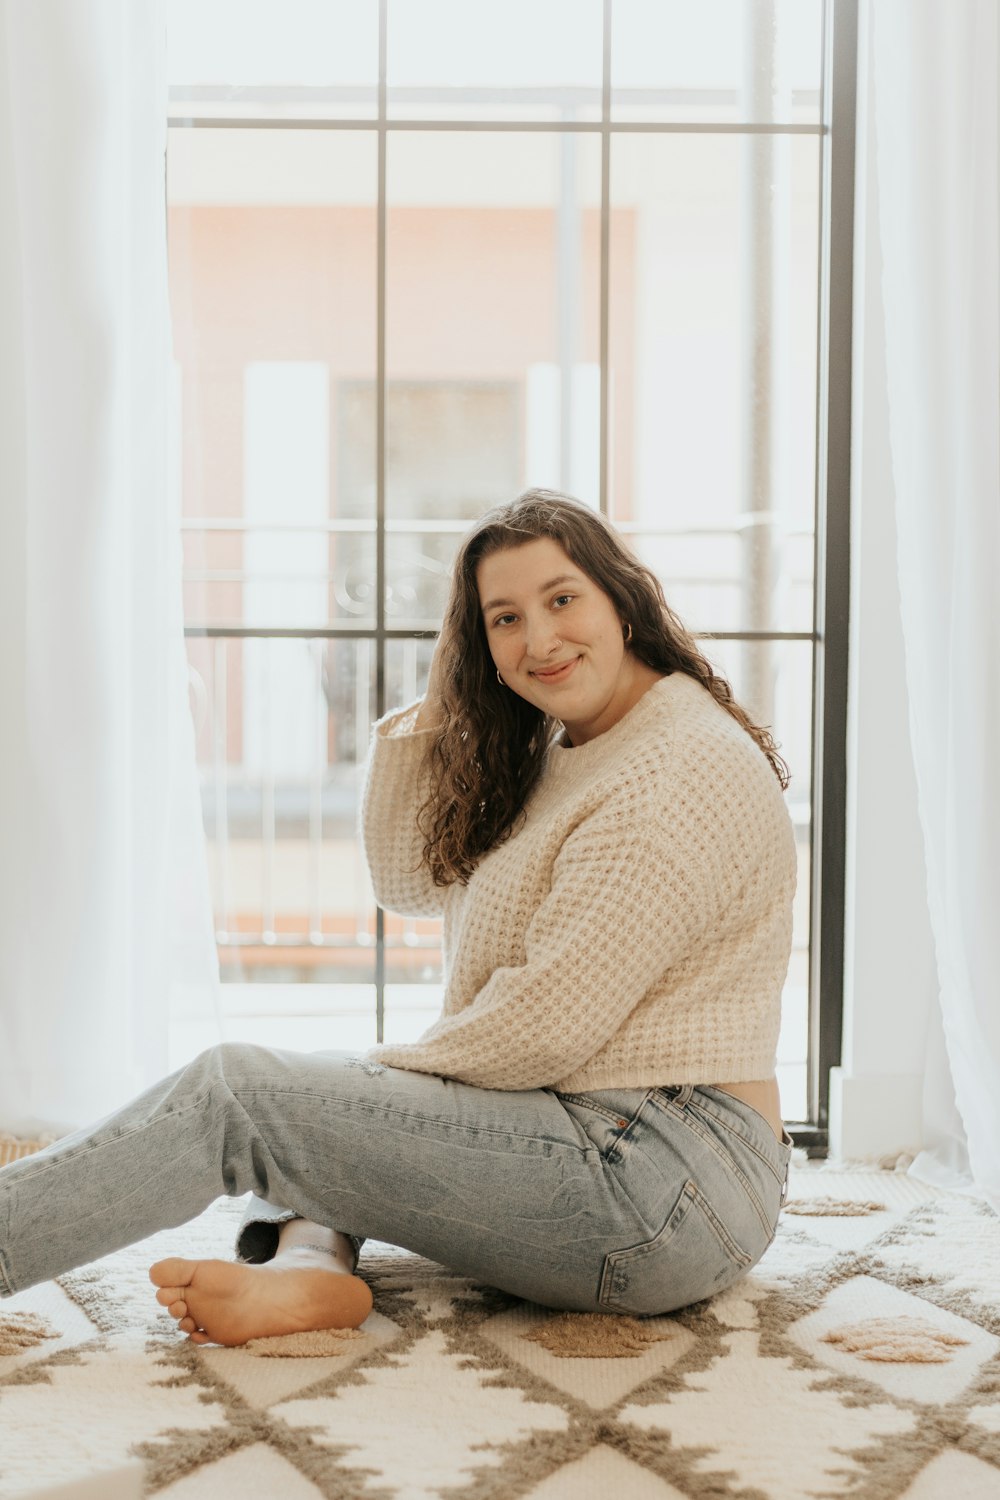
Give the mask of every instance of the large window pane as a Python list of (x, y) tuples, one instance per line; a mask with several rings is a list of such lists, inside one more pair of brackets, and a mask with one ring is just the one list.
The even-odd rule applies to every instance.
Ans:
[(798, 864), (798, 878), (793, 909), (792, 952), (783, 994), (781, 1034), (778, 1051), (778, 1077), (785, 1118), (792, 1120), (806, 1119), (806, 1066), (808, 1039), (811, 862), (812, 837), (812, 688), (814, 649), (812, 641), (749, 642), (712, 640), (701, 642), (706, 657), (728, 678), (736, 697), (756, 723), (769, 726), (792, 778), (785, 798), (794, 824)]
[(596, 140), (543, 135), (400, 134), (388, 141), (386, 506), (389, 528), (387, 551), (387, 615), (392, 624), (423, 629), (439, 620), (456, 540), (469, 521), (531, 483), (566, 488), (593, 504), (599, 495), (599, 361), (600, 149)]
[(290, 626), (374, 618), (375, 421), (353, 423), (349, 431), (349, 465), (344, 458), (343, 404), (359, 380), (373, 383), (375, 366), (377, 153), (374, 138), (351, 132), (226, 130), (172, 130), (169, 157), (170, 282), (175, 352), (179, 364), (186, 619), (193, 625)]
[(377, 111), (378, 57), (378, 0), (266, 0), (170, 0), (167, 36), (167, 68), (173, 116), (193, 115), (222, 118), (246, 116), (354, 118), (374, 117)]
[(819, 181), (817, 140), (717, 135), (627, 135), (611, 142), (610, 334), (611, 514), (649, 533), (650, 561), (682, 591), (692, 624), (705, 629), (812, 630), (812, 594), (802, 570), (810, 564), (815, 505)]
[[(442, 987), (440, 922), (377, 913), (356, 831), (362, 767), (375, 714), (423, 692), (458, 538), (486, 509), (531, 485), (551, 486), (608, 509), (755, 718), (771, 726), (789, 766), (800, 870), (778, 1063), (785, 1117), (806, 1118), (819, 309), (823, 0), (612, 0), (610, 41), (611, 127), (607, 221), (602, 215), (602, 110), (604, 0), (515, 0), (499, 9), (449, 0), (387, 0), (385, 218), (379, 219), (378, 0), (170, 0), (169, 255), (175, 350), (176, 477), (183, 519), (185, 616), (214, 901), (231, 1034), (285, 1047), (368, 1046), (381, 997), (386, 1038), (410, 1040), (436, 1016)], [(608, 348), (602, 351), (602, 229), (607, 231)], [(189, 128), (194, 118), (282, 124)], [(378, 600), (378, 555), (385, 557), (384, 600)], [(487, 121), (545, 129), (475, 129)], [(753, 632), (754, 641), (718, 640), (726, 632)]]
[(188, 652), (211, 881), (223, 976), (226, 981), (372, 983), (374, 978), (374, 902), (357, 831), (361, 780), (374, 708), (374, 655), (369, 641), (188, 637)]
[(709, 122), (818, 124), (820, 120), (823, 0), (686, 0), (612, 0), (611, 108), (612, 120), (704, 124)]
[(502, 5), (469, 4), (467, 0), (389, 0), (387, 46), (387, 110), (390, 118), (513, 119), (601, 119), (603, 8), (601, 0), (505, 0)]

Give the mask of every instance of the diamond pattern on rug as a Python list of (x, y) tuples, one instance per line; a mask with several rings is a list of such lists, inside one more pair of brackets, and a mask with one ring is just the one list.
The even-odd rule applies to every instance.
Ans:
[(989, 1432), (1000, 1435), (1000, 1395), (995, 1402), (987, 1405), (978, 1405), (970, 1407), (966, 1414), (969, 1420)]
[(7, 1356), (18, 1356), (28, 1349), (35, 1348), (45, 1342), (59, 1337), (58, 1331), (46, 1320), (33, 1313), (7, 1314), (0, 1312), (0, 1358)]
[[(789, 1191), (788, 1222), (814, 1242), (841, 1250), (861, 1250), (900, 1224), (903, 1219), (928, 1198), (933, 1191), (902, 1174), (879, 1172), (833, 1172), (821, 1167), (818, 1171), (793, 1174), (795, 1189)], [(813, 1204), (847, 1203), (853, 1201), (860, 1204), (882, 1204), (881, 1210), (870, 1210), (860, 1215), (808, 1211)]]
[(996, 1500), (1000, 1493), (1000, 1469), (986, 1463), (967, 1453), (950, 1449), (933, 1459), (905, 1492), (900, 1500), (941, 1500), (945, 1497), (953, 1497), (957, 1500)]
[(863, 1451), (884, 1436), (905, 1437), (916, 1426), (915, 1414), (887, 1403), (864, 1406), (847, 1404), (841, 1392), (819, 1382), (815, 1369), (798, 1368), (790, 1358), (761, 1358), (758, 1333), (736, 1330), (722, 1336), (723, 1354), (707, 1370), (685, 1376), (684, 1388), (653, 1405), (628, 1405), (620, 1414), (621, 1421), (649, 1433), (662, 1433), (674, 1447), (707, 1450), (694, 1459), (693, 1470), (699, 1476), (731, 1480), (736, 1488), (755, 1488), (775, 1500), (801, 1500), (802, 1495), (844, 1495), (863, 1473)]
[(618, 1452), (599, 1443), (582, 1458), (565, 1464), (528, 1493), (523, 1500), (605, 1500), (609, 1497), (626, 1497), (630, 1500), (685, 1500), (682, 1492)]
[(394, 1323), (374, 1311), (364, 1323), (364, 1339), (343, 1342), (343, 1353), (333, 1356), (262, 1360), (243, 1347), (227, 1348), (206, 1345), (198, 1353), (203, 1366), (256, 1410), (263, 1411), (332, 1377), (343, 1375), (363, 1359), (370, 1359), (374, 1352), (389, 1346), (399, 1338), (400, 1328)]
[(257, 1443), (209, 1463), (158, 1492), (157, 1500), (238, 1500), (261, 1500), (265, 1497), (278, 1497), (282, 1500), (323, 1500), (323, 1492), (269, 1445)]
[(0, 1381), (40, 1361), (46, 1361), (55, 1355), (92, 1341), (99, 1337), (99, 1331), (74, 1301), (69, 1298), (57, 1283), (49, 1282), (20, 1293), (0, 1304), (4, 1319), (37, 1318), (55, 1331), (56, 1337), (29, 1346), (18, 1353), (0, 1357)]
[[(639, 1320), (556, 1313), (471, 1281), (418, 1256), (369, 1241), (360, 1268), (372, 1286), (376, 1309), (347, 1353), (284, 1358), (189, 1344), (154, 1298), (147, 1266), (167, 1254), (229, 1257), (243, 1203), (221, 1200), (197, 1220), (2, 1303), (3, 1314), (44, 1318), (59, 1334), (0, 1360), (0, 1500), (137, 1460), (144, 1466), (148, 1493), (174, 1500), (317, 1500), (601, 1500), (620, 1493), (637, 1500), (743, 1500), (749, 1491), (768, 1500), (940, 1500), (1000, 1500), (1000, 1311), (997, 1224), (978, 1203), (891, 1173), (837, 1171), (796, 1163), (792, 1171), (792, 1197), (883, 1202), (886, 1211), (859, 1215), (785, 1215), (762, 1262), (724, 1293), (664, 1318)], [(823, 1337), (855, 1328), (876, 1349), (888, 1323), (938, 1339), (944, 1363), (870, 1360)], [(597, 1359), (552, 1343), (560, 1327), (602, 1339), (617, 1329), (613, 1352)]]
[(519, 1367), (543, 1379), (550, 1385), (600, 1411), (621, 1400), (652, 1376), (666, 1370), (676, 1363), (695, 1342), (694, 1335), (679, 1323), (668, 1317), (645, 1320), (658, 1339), (634, 1358), (624, 1359), (613, 1357), (603, 1359), (559, 1357), (534, 1337), (560, 1315), (525, 1302), (500, 1314), (481, 1325), (480, 1334)]
[(759, 1304), (763, 1303), (767, 1296), (766, 1288), (755, 1274), (742, 1278), (723, 1293), (711, 1299), (707, 1306), (707, 1313), (725, 1328), (756, 1329), (759, 1325)]
[(912, 1266), (941, 1281), (949, 1292), (967, 1294), (978, 1304), (1000, 1312), (1000, 1218), (979, 1200), (956, 1194), (922, 1204), (902, 1222), (880, 1247), (880, 1256), (890, 1267)]
[[(278, 1408), (283, 1421), (293, 1427), (308, 1427), (315, 1440), (337, 1446), (353, 1466), (371, 1472), (374, 1486), (394, 1487), (410, 1500), (438, 1500), (442, 1492), (472, 1478), (477, 1469), (503, 1464), (503, 1445), (567, 1429), (567, 1416), (561, 1408), (527, 1400), (521, 1391), (491, 1386), (484, 1401), (483, 1372), (470, 1357), (453, 1354), (442, 1329), (432, 1328), (390, 1364), (364, 1372), (362, 1384), (343, 1387), (334, 1397), (288, 1401)], [(386, 1439), (391, 1424), (393, 1442)]]
[[(167, 1401), (163, 1387), (171, 1372), (136, 1348), (133, 1339), (110, 1337), (102, 1348), (74, 1351), (71, 1363), (49, 1364), (46, 1381), (8, 1386), (2, 1392), (4, 1472), (0, 1473), (0, 1500), (23, 1495), (28, 1475), (33, 1486), (61, 1483), (126, 1464), (135, 1441), (172, 1441), (168, 1433), (176, 1429), (202, 1430), (225, 1427), (226, 1415), (221, 1407), (208, 1404), (197, 1387), (171, 1391)], [(53, 1442), (53, 1424), (58, 1426), (58, 1443)]]
[(814, 1240), (800, 1229), (801, 1220), (781, 1220), (778, 1235), (753, 1271), (750, 1279), (754, 1285), (772, 1290), (785, 1289), (800, 1284), (803, 1279), (821, 1271), (831, 1260), (831, 1248)]
[[(955, 1399), (966, 1389), (985, 1363), (1000, 1354), (1000, 1338), (955, 1314), (870, 1276), (858, 1275), (833, 1288), (817, 1309), (788, 1328), (788, 1337), (813, 1358), (833, 1371), (868, 1380), (892, 1396), (934, 1404)], [(924, 1325), (964, 1342), (955, 1345), (952, 1359), (946, 1364), (927, 1365), (871, 1362), (826, 1341), (826, 1335), (843, 1327), (876, 1320), (916, 1318)]]

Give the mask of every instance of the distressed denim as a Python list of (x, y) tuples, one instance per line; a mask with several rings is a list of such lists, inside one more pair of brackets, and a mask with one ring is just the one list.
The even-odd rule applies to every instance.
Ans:
[(668, 1086), (560, 1094), (554, 1090), (496, 1091), (378, 1064), (344, 1052), (299, 1053), (228, 1042), (210, 1050), (98, 1123), (0, 1171), (0, 1293), (11, 1294), (201, 1214), (217, 1197), (253, 1194), (237, 1238), (236, 1253), (246, 1260), (267, 1259), (276, 1249), (279, 1222), (295, 1215), (341, 1230), (360, 1243), (368, 1236), (404, 1247), (484, 1283), (551, 1308), (650, 1315), (667, 1312), (718, 1293), (753, 1266), (771, 1243), (786, 1190), (791, 1140), (778, 1141), (765, 1119), (749, 1105), (711, 1086)]

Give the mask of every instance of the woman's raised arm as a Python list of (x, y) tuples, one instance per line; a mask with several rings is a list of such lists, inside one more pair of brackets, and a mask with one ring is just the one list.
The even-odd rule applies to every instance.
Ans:
[(387, 716), (376, 724), (363, 801), (362, 826), (364, 844), (378, 904), (403, 915), (439, 915), (443, 910), (445, 890), (435, 884), (423, 860), (424, 836), (418, 825), (418, 814), (430, 794), (429, 754), (435, 733), (443, 721), (441, 685), (449, 642), (447, 627), (443, 627), (434, 650), (425, 696), (414, 709)]

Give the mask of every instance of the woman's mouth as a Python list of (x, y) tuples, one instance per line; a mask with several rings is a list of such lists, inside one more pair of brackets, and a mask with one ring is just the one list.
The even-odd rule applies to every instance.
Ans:
[(576, 657), (571, 660), (553, 669), (537, 670), (530, 674), (541, 682), (547, 685), (561, 682), (567, 679), (581, 658)]

